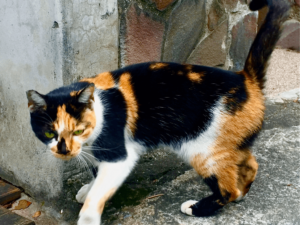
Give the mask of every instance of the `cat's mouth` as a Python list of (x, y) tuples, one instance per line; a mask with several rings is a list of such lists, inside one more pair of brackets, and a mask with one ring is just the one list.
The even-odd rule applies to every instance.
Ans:
[(66, 153), (68, 154), (63, 154), (52, 151), (51, 151), (53, 155), (57, 158), (61, 159), (65, 161), (67, 161), (78, 156), (80, 154), (81, 150), (75, 152), (71, 152), (73, 151)]

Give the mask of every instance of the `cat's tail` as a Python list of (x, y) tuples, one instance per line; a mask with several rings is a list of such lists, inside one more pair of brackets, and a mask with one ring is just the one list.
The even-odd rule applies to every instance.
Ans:
[(262, 26), (257, 35), (250, 49), (250, 51), (246, 60), (244, 70), (250, 77), (258, 82), (260, 88), (263, 89), (265, 81), (265, 76), (266, 70), (268, 66), (268, 62), (271, 55), (280, 36), (283, 22), (287, 19), (290, 5), (286, 0), (252, 0), (249, 6), (251, 10), (258, 10), (267, 5), (269, 9), (269, 11)]

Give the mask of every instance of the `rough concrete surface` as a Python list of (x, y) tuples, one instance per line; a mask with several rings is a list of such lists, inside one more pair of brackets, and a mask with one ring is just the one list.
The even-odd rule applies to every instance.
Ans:
[(267, 96), (273, 97), (282, 92), (283, 92), (300, 87), (300, 53), (283, 49), (276, 49), (272, 54), (269, 68), (268, 68), (266, 77), (267, 77), (266, 87), (264, 90)]
[[(180, 204), (187, 200), (198, 200), (212, 193), (197, 174), (174, 155), (169, 153), (160, 153), (160, 150), (146, 155), (138, 165), (135, 172), (129, 177), (125, 184), (127, 191), (120, 189), (116, 196), (107, 204), (103, 218), (103, 224), (119, 225), (160, 224), (179, 224), (184, 225), (203, 224), (207, 225), (218, 224), (270, 224), (295, 225), (300, 224), (300, 216), (299, 212), (300, 206), (300, 142), (299, 138), (300, 126), (300, 103), (288, 102), (281, 104), (277, 104), (267, 101), (266, 119), (264, 128), (252, 149), (260, 166), (256, 180), (245, 199), (238, 203), (231, 203), (225, 206), (217, 215), (206, 218), (196, 218), (185, 215), (180, 212)], [(141, 193), (134, 202), (130, 201), (131, 193)], [(162, 196), (149, 199), (147, 197), (162, 194)], [(137, 185), (138, 181), (142, 182), (141, 186)], [(126, 192), (130, 194), (125, 197)]]

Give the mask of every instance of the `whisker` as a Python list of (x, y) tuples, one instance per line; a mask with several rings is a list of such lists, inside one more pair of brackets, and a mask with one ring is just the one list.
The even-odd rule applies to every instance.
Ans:
[(96, 157), (91, 154), (87, 153), (89, 152), (82, 151), (82, 153), (83, 153), (90, 156), (91, 157), (95, 160), (99, 162), (99, 161)]
[(87, 172), (89, 172), (93, 177), (93, 174), (88, 165), (86, 161), (85, 162), (85, 158), (84, 158), (79, 155), (78, 154), (79, 158), (80, 159), (81, 159), (84, 164), (84, 166)]
[(45, 120), (37, 119), (34, 120), (39, 121), (51, 126), (52, 126), (52, 124)]
[[(53, 122), (53, 120), (46, 114), (44, 115), (47, 115), (49, 117), (47, 117), (40, 115), (36, 115), (37, 118), (41, 118), (51, 123)], [(50, 118), (50, 119), (49, 120), (49, 118)]]
[(96, 150), (101, 151), (99, 150), (107, 151), (111, 151), (118, 148), (119, 147), (121, 146), (113, 147), (115, 148), (106, 149), (108, 148), (103, 148), (96, 146), (84, 146), (81, 148), (86, 149), (92, 151), (98, 151)]
[(47, 118), (49, 118), (51, 122), (53, 122), (52, 118), (48, 115), (49, 114), (44, 111), (44, 113), (43, 114), (47, 116), (49, 117)]
[(96, 167), (94, 163), (88, 158), (89, 157), (83, 154), (82, 156), (88, 160), (88, 163), (89, 161), (92, 166), (93, 168), (93, 171), (96, 171)]

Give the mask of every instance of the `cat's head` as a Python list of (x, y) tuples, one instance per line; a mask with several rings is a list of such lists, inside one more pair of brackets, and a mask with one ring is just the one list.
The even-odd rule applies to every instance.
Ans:
[(33, 90), (30, 90), (26, 92), (28, 100), (28, 107), (30, 111), (32, 129), (38, 138), (51, 149), (51, 151), (55, 156), (64, 160), (68, 160), (78, 155), (82, 149), (82, 145), (88, 141), (92, 134), (96, 125), (96, 117), (94, 109), (94, 84), (90, 84), (85, 82), (79, 82), (66, 87), (62, 87), (51, 92), (46, 95), (43, 95)]

